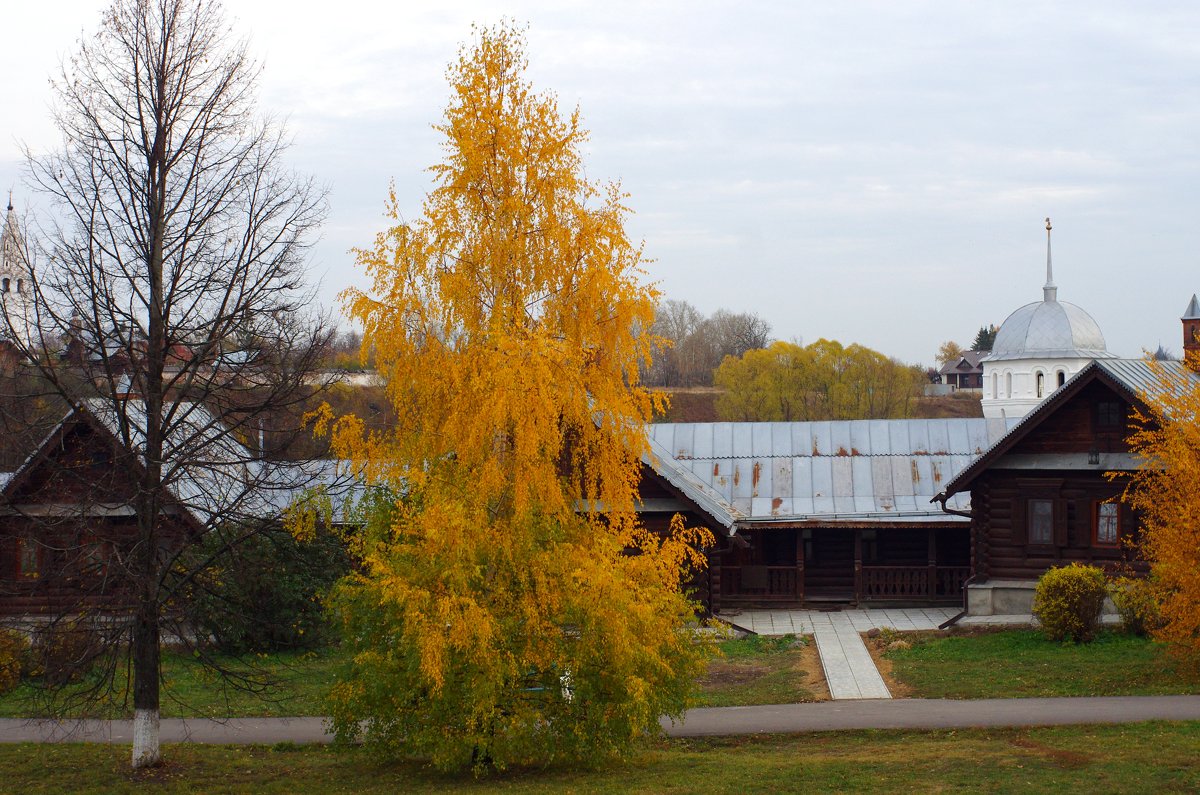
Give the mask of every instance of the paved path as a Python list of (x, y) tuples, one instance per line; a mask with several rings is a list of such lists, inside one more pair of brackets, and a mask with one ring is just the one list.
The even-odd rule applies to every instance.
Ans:
[(838, 622), (831, 626), (816, 626), (814, 633), (817, 648), (831, 697), (836, 700), (849, 699), (890, 699), (891, 695), (858, 631), (848, 622)]
[[(161, 741), (165, 743), (240, 744), (274, 744), (284, 742), (310, 744), (331, 742), (333, 738), (325, 731), (326, 719), (317, 717), (233, 719), (223, 721), (200, 719), (163, 719), (160, 725)], [(0, 743), (31, 742), (83, 742), (128, 744), (132, 742), (132, 721), (76, 720), (65, 721), (0, 719)]]
[[(747, 610), (717, 614), (718, 618), (746, 630), (762, 635), (813, 634), (817, 627), (838, 625), (846, 623), (861, 633), (873, 628), (889, 627), (902, 631), (933, 630), (959, 612), (956, 608), (931, 607), (927, 608), (819, 610)], [(1012, 623), (1029, 623), (1030, 617), (1026, 616)], [(987, 617), (991, 619), (1003, 619), (1011, 617)]]
[[(922, 729), (1041, 726), (1080, 724), (1114, 724), (1152, 720), (1200, 720), (1200, 696), (1154, 696), (1142, 697), (993, 699), (981, 700), (931, 700), (920, 699), (833, 701), (806, 704), (698, 709), (688, 712), (682, 722), (675, 725), (664, 719), (663, 724), (669, 736), (685, 737), (873, 729)], [(162, 720), (162, 742), (187, 742), (207, 744), (273, 744), (283, 742), (309, 744), (330, 742), (323, 717), (228, 720)], [(67, 742), (130, 743), (132, 734), (130, 721), (51, 722), (1, 719), (0, 742)]]
[(664, 720), (668, 735), (684, 737), (868, 729), (923, 729), (1022, 726), (1044, 726), (1095, 723), (1109, 724), (1156, 720), (1200, 720), (1200, 696), (1155, 696), (1151, 697), (1046, 698), (967, 700), (919, 699), (836, 701), (788, 705), (699, 709), (690, 711), (682, 723), (673, 726)]

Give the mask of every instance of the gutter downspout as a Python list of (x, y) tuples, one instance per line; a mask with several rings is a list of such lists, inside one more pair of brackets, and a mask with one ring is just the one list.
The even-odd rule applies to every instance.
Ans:
[[(962, 610), (957, 614), (938, 626), (938, 630), (943, 630), (955, 625), (960, 620), (967, 615), (968, 609), (967, 599), (968, 585), (975, 581), (976, 576), (973, 572), (963, 583)], [(971, 513), (947, 507), (948, 495), (943, 491), (933, 497), (930, 501), (939, 503), (942, 511), (948, 514), (972, 519)]]

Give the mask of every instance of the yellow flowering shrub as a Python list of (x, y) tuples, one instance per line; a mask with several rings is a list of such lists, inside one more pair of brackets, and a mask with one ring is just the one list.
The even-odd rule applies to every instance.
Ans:
[(1103, 571), (1097, 567), (1073, 563), (1067, 566), (1050, 569), (1039, 578), (1033, 603), (1033, 615), (1038, 619), (1047, 638), (1057, 641), (1072, 640), (1077, 643), (1089, 642), (1094, 638), (1107, 592), (1107, 582)]

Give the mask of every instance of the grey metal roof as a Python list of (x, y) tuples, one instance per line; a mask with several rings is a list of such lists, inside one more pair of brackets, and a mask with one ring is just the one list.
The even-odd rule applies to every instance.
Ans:
[(1194, 293), (1189, 303), (1181, 320), (1200, 319), (1200, 301), (1198, 301), (1197, 295)]
[(992, 351), (985, 361), (995, 361), (1028, 358), (1116, 358), (1113, 354), (1108, 353), (1103, 335), (1097, 323), (1085, 310), (1071, 303), (1054, 300), (1045, 300), (1025, 305), (1011, 313), (997, 332)]
[(1162, 388), (1163, 382), (1160, 375), (1169, 380), (1185, 381), (1195, 379), (1196, 375), (1180, 361), (1161, 361), (1151, 362), (1143, 358), (1131, 359), (1098, 360), (1094, 364), (1123, 385), (1133, 394), (1142, 397)]
[[(225, 522), (276, 518), (295, 499), (308, 489), (323, 487), (331, 494), (335, 510), (340, 512), (344, 498), (359, 488), (346, 462), (318, 460), (298, 462), (262, 459), (239, 442), (201, 402), (168, 404), (163, 451), (163, 478), (172, 495), (203, 527)], [(133, 452), (141, 454), (145, 444), (142, 432), (146, 425), (145, 403), (131, 399), (118, 403), (105, 399), (84, 400), (83, 407), (103, 424), (116, 439), (121, 440), (121, 424), (117, 415), (118, 405), (125, 415), (125, 425), (133, 436), (130, 441)]]
[(649, 435), (650, 450), (642, 456), (643, 462), (661, 475), (673, 486), (678, 489), (711, 517), (732, 533), (739, 515), (724, 498), (692, 473), (689, 468), (677, 464), (668, 450), (654, 440), (653, 436)]
[[(878, 522), (933, 521), (962, 521), (929, 502), (942, 486), (999, 438), (1016, 420), (974, 418), (970, 419), (874, 420), (782, 423), (687, 423), (650, 425), (649, 432), (662, 461), (656, 469), (667, 478), (691, 476), (726, 505), (736, 525), (767, 522), (829, 520)], [(965, 510), (969, 503), (968, 495), (955, 495), (949, 506)]]

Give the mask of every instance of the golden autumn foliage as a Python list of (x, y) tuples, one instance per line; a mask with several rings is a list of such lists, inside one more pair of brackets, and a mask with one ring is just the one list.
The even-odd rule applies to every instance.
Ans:
[(443, 124), (445, 159), (431, 169), (436, 182), (419, 219), (407, 224), (400, 217), (394, 192), (388, 203), (392, 226), (356, 255), (372, 281), (371, 289), (343, 294), (350, 315), (361, 323), (400, 421), (393, 431), (371, 433), (353, 416), (331, 424), (336, 451), (363, 467), (373, 495), (362, 506), (365, 523), (357, 542), (364, 570), (342, 586), (335, 602), (355, 654), (352, 675), (334, 692), (334, 726), (343, 737), (361, 737), (386, 753), (425, 756), (441, 767), (482, 766), (620, 755), (657, 730), (660, 714), (679, 715), (710, 649), (690, 628), (696, 613), (683, 588), (711, 537), (675, 521), (666, 535), (647, 532), (634, 511), (647, 423), (659, 398), (638, 384), (638, 367), (649, 358), (656, 291), (641, 283), (643, 254), (624, 234), (624, 196), (616, 185), (596, 185), (583, 178), (579, 147), (587, 139), (576, 110), (564, 119), (552, 96), (535, 93), (522, 78), (526, 63), (523, 34), (505, 26), (480, 30), (447, 72), (453, 93)]
[(935, 359), (939, 366), (943, 366), (949, 362), (955, 361), (962, 357), (965, 352), (964, 348), (952, 340), (947, 340), (939, 346)]
[[(1200, 665), (1200, 378), (1173, 363), (1150, 361), (1157, 382), (1144, 398), (1148, 406), (1134, 409), (1130, 447), (1144, 459), (1125, 490), (1124, 500), (1139, 513), (1141, 532), (1137, 543), (1141, 554), (1151, 565), (1151, 583), (1159, 609), (1150, 630), (1155, 638), (1169, 642), (1176, 651)], [(1189, 352), (1189, 366), (1198, 364)]]

